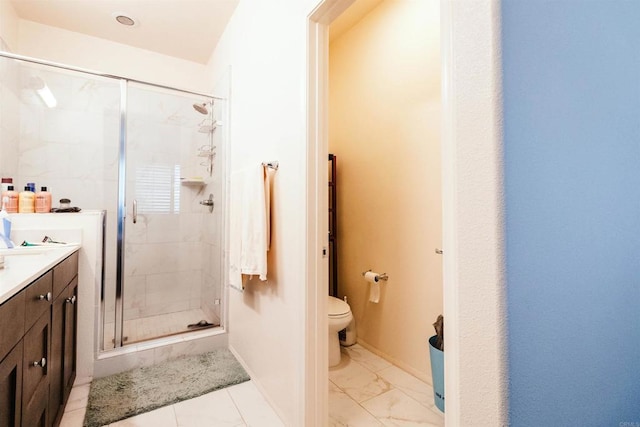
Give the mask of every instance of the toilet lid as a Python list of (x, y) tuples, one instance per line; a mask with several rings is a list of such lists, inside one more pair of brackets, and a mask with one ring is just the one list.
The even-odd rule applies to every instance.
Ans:
[(330, 296), (328, 298), (328, 316), (335, 316), (342, 315), (346, 314), (350, 312), (350, 306), (344, 301), (334, 297)]

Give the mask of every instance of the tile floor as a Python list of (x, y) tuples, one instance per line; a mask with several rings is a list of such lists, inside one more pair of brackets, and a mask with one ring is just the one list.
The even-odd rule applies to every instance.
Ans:
[[(255, 386), (251, 380), (240, 384), (206, 394), (196, 398), (184, 401), (114, 423), (108, 427), (228, 427), (244, 426), (267, 427), (285, 427), (279, 418)], [(86, 408), (89, 389), (89, 384), (74, 386), (68, 401), (60, 427), (82, 427)]]
[[(357, 344), (347, 348), (342, 348), (342, 362), (336, 367), (329, 370), (329, 427), (417, 426), (444, 427), (444, 414), (434, 406), (432, 387)], [(109, 427), (215, 427), (232, 426), (279, 427), (284, 425), (253, 383), (249, 381), (111, 424)], [(85, 414), (90, 384), (80, 384), (73, 387), (60, 427), (81, 427)]]
[[(206, 320), (211, 323), (219, 323), (219, 318), (209, 319), (201, 308), (183, 311), (128, 320), (124, 320), (123, 331), (123, 335), (127, 337), (126, 343), (130, 344), (146, 340), (188, 331), (187, 325), (199, 322), (201, 320)], [(105, 349), (113, 348), (113, 332), (109, 335), (106, 331), (113, 331), (113, 322), (105, 325)]]
[(444, 426), (444, 414), (437, 409), (434, 404), (432, 386), (407, 373), (357, 344), (350, 347), (342, 348), (342, 359), (339, 365), (329, 370), (329, 426), (369, 427), (380, 426), (429, 426), (440, 427)]

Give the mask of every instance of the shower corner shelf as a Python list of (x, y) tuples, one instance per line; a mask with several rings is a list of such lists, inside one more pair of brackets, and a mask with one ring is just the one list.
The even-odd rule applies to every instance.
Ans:
[(192, 179), (184, 178), (186, 179), (181, 179), (181, 184), (183, 185), (195, 187), (202, 187), (207, 185), (207, 182), (201, 179)]

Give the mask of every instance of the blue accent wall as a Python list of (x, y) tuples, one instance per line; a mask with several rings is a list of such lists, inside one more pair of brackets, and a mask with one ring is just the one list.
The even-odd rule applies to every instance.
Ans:
[(640, 1), (603, 0), (597, 1), (567, 0), (502, 0), (502, 43), (503, 53), (507, 287), (508, 321), (509, 414), (511, 426), (640, 426)]

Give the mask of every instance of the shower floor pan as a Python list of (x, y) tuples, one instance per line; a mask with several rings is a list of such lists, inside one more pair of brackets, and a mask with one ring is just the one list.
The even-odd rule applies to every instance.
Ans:
[[(158, 338), (220, 326), (220, 322), (218, 318), (210, 318), (200, 309), (193, 309), (184, 311), (134, 319), (124, 321), (123, 335), (126, 337), (125, 341), (125, 345)], [(112, 337), (105, 333), (105, 337), (104, 346), (105, 350), (112, 349), (114, 345)], [(203, 327), (188, 328), (188, 325), (197, 323), (203, 320), (211, 324), (207, 326)], [(105, 331), (112, 331), (114, 326), (113, 322), (105, 324)]]

